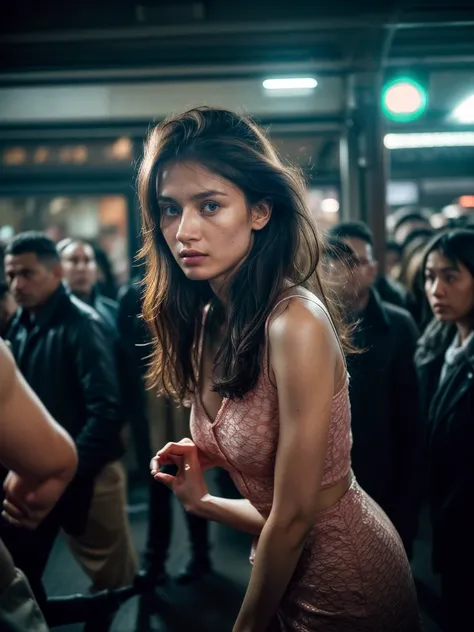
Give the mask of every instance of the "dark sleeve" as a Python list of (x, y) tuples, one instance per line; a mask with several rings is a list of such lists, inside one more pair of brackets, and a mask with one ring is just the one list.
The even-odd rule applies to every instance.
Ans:
[(396, 333), (393, 375), (393, 385), (394, 391), (392, 401), (395, 402), (394, 420), (397, 430), (398, 448), (397, 505), (394, 509), (397, 516), (396, 522), (401, 536), (405, 543), (411, 542), (416, 535), (421, 491), (421, 475), (420, 468), (422, 461), (422, 449), (421, 444), (422, 420), (420, 396), (414, 356), (419, 333), (413, 318), (408, 313), (399, 316), (400, 320)]
[(105, 326), (98, 321), (84, 318), (79, 322), (75, 332), (74, 347), (74, 368), (83, 397), (85, 412), (85, 424), (75, 439), (79, 458), (77, 476), (82, 477), (95, 477), (106, 463), (118, 456), (117, 452), (120, 445), (120, 433), (123, 420), (121, 409), (116, 362), (113, 339), (106, 334)]

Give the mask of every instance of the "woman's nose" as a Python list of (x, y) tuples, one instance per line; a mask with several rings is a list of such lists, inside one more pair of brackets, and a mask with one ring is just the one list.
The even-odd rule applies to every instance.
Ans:
[(444, 285), (439, 278), (433, 283), (431, 290), (431, 294), (436, 297), (441, 296), (444, 294)]
[(199, 238), (200, 231), (199, 222), (199, 218), (194, 212), (190, 211), (184, 210), (181, 217), (178, 229), (176, 236), (177, 240), (184, 243), (191, 240), (195, 240)]

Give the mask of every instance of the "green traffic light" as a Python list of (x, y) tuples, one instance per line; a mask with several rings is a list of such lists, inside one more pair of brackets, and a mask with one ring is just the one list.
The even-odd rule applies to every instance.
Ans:
[(387, 118), (393, 121), (400, 122), (410, 122), (415, 120), (422, 116), (426, 109), (428, 104), (428, 96), (426, 90), (421, 84), (409, 77), (398, 77), (385, 84), (382, 91), (381, 100), (382, 111)]

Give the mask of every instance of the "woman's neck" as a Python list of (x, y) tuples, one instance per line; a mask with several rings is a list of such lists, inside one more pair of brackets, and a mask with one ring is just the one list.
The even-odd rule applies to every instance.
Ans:
[(460, 344), (462, 345), (469, 336), (474, 330), (474, 318), (471, 316), (470, 318), (466, 318), (465, 320), (456, 322), (456, 325), (459, 337)]

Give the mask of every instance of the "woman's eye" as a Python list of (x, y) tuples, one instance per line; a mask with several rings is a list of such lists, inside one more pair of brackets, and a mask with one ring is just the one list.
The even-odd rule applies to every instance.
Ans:
[(177, 216), (179, 213), (178, 209), (176, 207), (169, 205), (162, 207), (162, 213), (164, 216), (173, 217)]
[(214, 202), (206, 202), (201, 209), (207, 212), (214, 213), (218, 210), (219, 206), (220, 205)]

